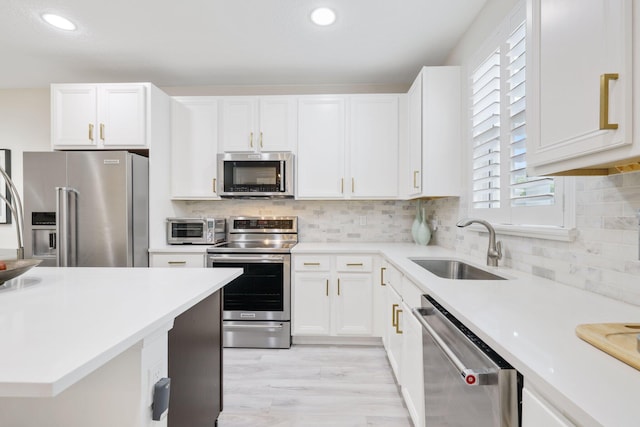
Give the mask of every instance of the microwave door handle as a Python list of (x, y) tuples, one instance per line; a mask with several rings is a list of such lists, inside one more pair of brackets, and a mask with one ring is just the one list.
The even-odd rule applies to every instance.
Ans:
[(285, 165), (285, 161), (281, 160), (280, 163), (280, 192), (284, 192), (285, 190)]

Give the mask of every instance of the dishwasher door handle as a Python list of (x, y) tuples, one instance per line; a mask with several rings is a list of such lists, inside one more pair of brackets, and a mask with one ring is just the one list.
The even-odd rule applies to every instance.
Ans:
[(460, 374), (466, 384), (470, 386), (489, 385), (490, 381), (490, 372), (482, 372), (466, 367), (462, 361), (457, 356), (446, 344), (425, 319), (428, 314), (427, 310), (419, 308), (413, 308), (412, 312), (422, 326), (429, 334), (439, 349), (444, 353), (447, 358), (453, 365)]

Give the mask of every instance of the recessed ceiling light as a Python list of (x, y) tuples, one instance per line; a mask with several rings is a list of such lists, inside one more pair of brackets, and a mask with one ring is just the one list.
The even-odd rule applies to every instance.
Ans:
[(322, 8), (317, 8), (312, 11), (311, 16), (311, 20), (316, 24), (322, 26), (326, 26), (330, 25), (334, 23), (336, 19), (336, 14), (332, 9), (321, 7)]
[(72, 31), (76, 29), (76, 25), (69, 20), (61, 16), (53, 14), (43, 14), (42, 17), (46, 22), (55, 27), (63, 30)]

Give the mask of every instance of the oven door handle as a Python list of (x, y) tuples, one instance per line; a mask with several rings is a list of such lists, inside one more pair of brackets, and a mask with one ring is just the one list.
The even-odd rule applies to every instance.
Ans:
[(454, 366), (461, 376), (466, 385), (470, 386), (485, 385), (489, 385), (490, 381), (490, 372), (482, 372), (466, 367), (462, 361), (457, 356), (447, 345), (426, 320), (425, 317), (430, 315), (429, 311), (422, 308), (413, 308), (412, 312), (416, 318), (431, 337), (437, 346)]
[(217, 263), (227, 263), (250, 262), (285, 262), (285, 257), (281, 255), (271, 255), (249, 256), (226, 256), (222, 257), (209, 255), (209, 257), (212, 262)]
[(281, 323), (277, 325), (252, 324), (235, 324), (231, 325), (225, 324), (223, 322), (224, 328), (235, 329), (281, 329), (285, 326)]

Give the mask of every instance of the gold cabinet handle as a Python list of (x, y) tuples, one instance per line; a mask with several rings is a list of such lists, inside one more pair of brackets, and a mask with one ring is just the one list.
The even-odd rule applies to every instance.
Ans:
[(212, 180), (212, 189), (213, 193), (216, 193), (217, 191), (217, 180), (218, 179), (214, 178)]
[(253, 148), (253, 132), (250, 132), (250, 147)]
[(341, 178), (341, 193), (344, 194), (344, 178)]
[(601, 75), (600, 80), (600, 129), (603, 130), (618, 129), (618, 123), (609, 123), (609, 84), (610, 80), (617, 80), (620, 76), (616, 73), (612, 73), (610, 74), (605, 74)]
[(99, 136), (102, 141), (106, 140), (104, 135), (105, 135), (104, 131), (105, 129), (105, 125), (102, 123), (100, 123), (99, 128)]
[(386, 286), (384, 278), (384, 274), (386, 270), (386, 268), (385, 267), (381, 267), (380, 281), (380, 285), (382, 286)]
[(363, 263), (347, 263), (346, 265), (349, 267), (357, 267), (355, 266), (362, 267), (363, 265)]
[(171, 265), (186, 265), (186, 261), (168, 261), (168, 264)]
[(306, 266), (319, 266), (322, 265), (318, 262), (304, 262), (303, 265)]
[(337, 295), (340, 296), (340, 280), (338, 277), (337, 282)]
[(415, 189), (419, 188), (419, 186), (417, 184), (417, 176), (419, 173), (419, 171), (414, 171), (413, 174), (413, 185)]
[(396, 312), (396, 325), (395, 323), (396, 333), (399, 334), (403, 334), (403, 331), (399, 329), (400, 325), (399, 324), (399, 316), (403, 311), (402, 309), (398, 309)]
[(355, 191), (355, 178), (352, 177), (352, 179), (351, 192), (354, 193)]
[(260, 139), (259, 144), (260, 142), (260, 148), (263, 148), (263, 133), (261, 130), (260, 135)]
[(399, 304), (392, 304), (392, 326), (397, 327), (396, 314), (396, 309), (398, 308)]
[(326, 295), (328, 298), (329, 294), (329, 281), (327, 278), (326, 283)]
[(88, 136), (90, 141), (94, 141), (93, 133), (94, 127), (94, 125), (93, 124), (89, 124), (89, 129)]

